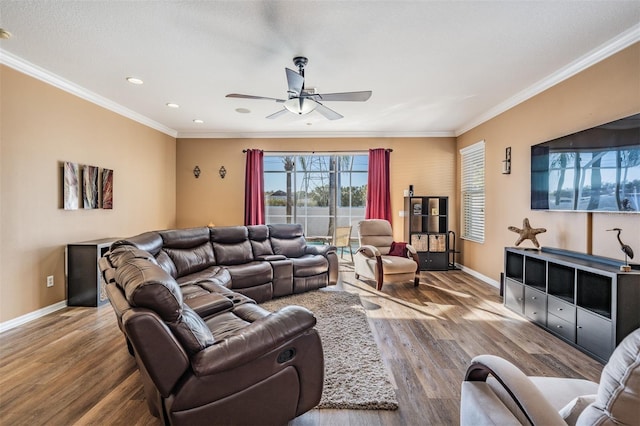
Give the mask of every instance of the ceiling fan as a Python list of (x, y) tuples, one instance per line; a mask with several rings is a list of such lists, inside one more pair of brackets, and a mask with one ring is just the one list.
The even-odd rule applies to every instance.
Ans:
[(307, 57), (294, 57), (293, 61), (300, 71), (296, 72), (288, 68), (285, 69), (288, 86), (288, 99), (281, 99), (266, 97), (233, 93), (225, 96), (229, 98), (235, 98), (269, 100), (284, 104), (284, 109), (265, 117), (269, 119), (274, 119), (288, 112), (292, 112), (300, 115), (309, 113), (313, 111), (317, 111), (329, 120), (336, 120), (344, 117), (343, 116), (322, 104), (321, 101), (343, 101), (362, 102), (367, 101), (370, 97), (373, 91), (367, 91), (347, 92), (323, 94), (317, 93), (315, 89), (306, 89), (304, 86), (304, 68), (308, 62)]

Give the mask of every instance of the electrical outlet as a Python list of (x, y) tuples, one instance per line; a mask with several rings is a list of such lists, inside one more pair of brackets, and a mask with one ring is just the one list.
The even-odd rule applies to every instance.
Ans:
[(48, 276), (47, 275), (47, 279), (46, 283), (47, 287), (53, 287), (54, 285), (54, 276), (52, 275)]

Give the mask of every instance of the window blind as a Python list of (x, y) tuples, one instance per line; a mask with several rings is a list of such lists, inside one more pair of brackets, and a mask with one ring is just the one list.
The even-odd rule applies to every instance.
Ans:
[(462, 229), (461, 238), (481, 243), (484, 243), (485, 211), (485, 142), (481, 141), (460, 150), (461, 158), (461, 189)]

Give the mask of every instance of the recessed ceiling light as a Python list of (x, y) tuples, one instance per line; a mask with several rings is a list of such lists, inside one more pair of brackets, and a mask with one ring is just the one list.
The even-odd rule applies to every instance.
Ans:
[(246, 108), (238, 108), (234, 110), (236, 111), (236, 112), (244, 114), (252, 112), (248, 109)]
[(197, 124), (203, 124), (204, 122), (203, 120), (199, 119), (194, 119), (193, 122)]
[(166, 103), (166, 106), (170, 108), (179, 108), (179, 105), (178, 104), (169, 102), (170, 103)]
[(137, 85), (141, 85), (144, 83), (143, 80), (140, 79), (135, 77), (127, 77), (126, 80), (130, 83)]
[(0, 39), (10, 39), (12, 35), (10, 32), (2, 28), (0, 28)]

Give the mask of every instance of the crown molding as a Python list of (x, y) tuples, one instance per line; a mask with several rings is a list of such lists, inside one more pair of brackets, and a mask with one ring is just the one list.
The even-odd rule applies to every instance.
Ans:
[(512, 97), (490, 109), (481, 115), (463, 125), (461, 128), (455, 131), (456, 137), (476, 127), (542, 92), (592, 66), (599, 62), (640, 41), (640, 23), (627, 30), (590, 52), (574, 61)]
[(320, 132), (236, 132), (192, 132), (186, 131), (184, 132), (178, 132), (177, 138), (182, 139), (201, 139), (205, 138), (212, 139), (232, 139), (245, 138), (249, 139), (264, 138), (264, 139), (273, 138), (289, 139), (294, 138), (431, 138), (452, 137), (456, 136), (453, 131), (427, 132)]
[(91, 91), (65, 79), (0, 48), (0, 63), (27, 75), (42, 81), (90, 102), (151, 128), (175, 138), (179, 132), (127, 108)]

